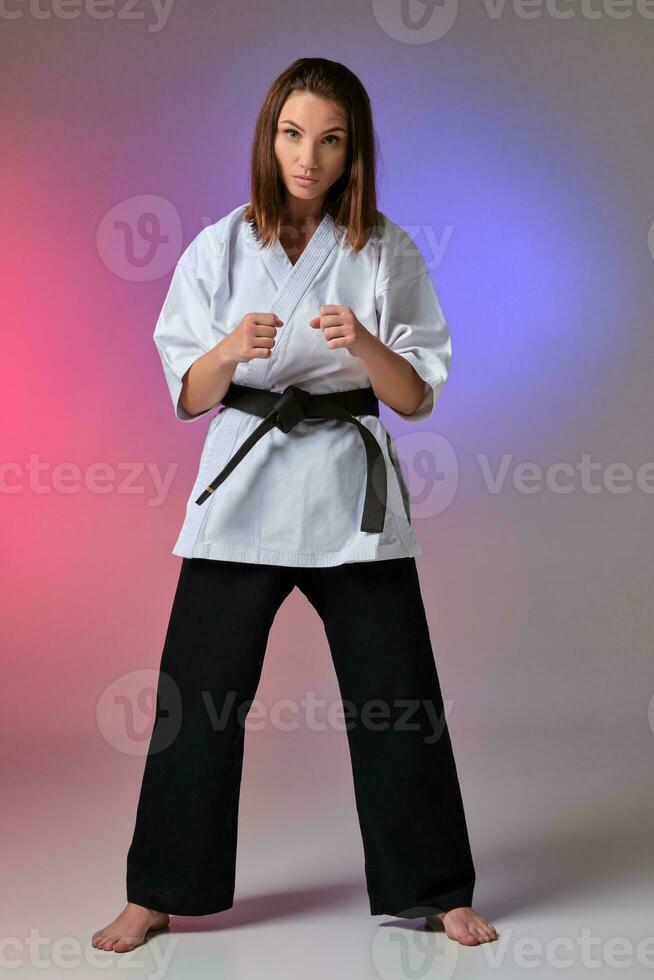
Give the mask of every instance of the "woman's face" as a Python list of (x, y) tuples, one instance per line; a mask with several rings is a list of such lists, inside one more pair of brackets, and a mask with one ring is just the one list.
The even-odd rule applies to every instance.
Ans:
[[(279, 115), (274, 147), (280, 175), (289, 195), (303, 201), (312, 201), (323, 198), (329, 188), (344, 173), (348, 149), (348, 116), (338, 104), (306, 92), (295, 92), (285, 102)], [(305, 176), (313, 178), (313, 182), (302, 182), (296, 178)]]

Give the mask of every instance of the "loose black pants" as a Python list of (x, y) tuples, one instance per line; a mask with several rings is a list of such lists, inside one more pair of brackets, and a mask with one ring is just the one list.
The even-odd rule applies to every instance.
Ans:
[(322, 618), (343, 703), (371, 914), (414, 916), (471, 904), (475, 875), (459, 785), (414, 557), (307, 568), (183, 558), (162, 655), (157, 692), (157, 711), (143, 776), (132, 842), (127, 857), (127, 901), (181, 916), (210, 914), (232, 907), (234, 897), (238, 811), (245, 732), (243, 721), (258, 687), (270, 628), (281, 604), (297, 584)]

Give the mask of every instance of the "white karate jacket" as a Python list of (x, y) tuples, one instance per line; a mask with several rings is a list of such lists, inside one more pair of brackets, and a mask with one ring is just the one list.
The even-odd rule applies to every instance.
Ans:
[[(383, 230), (355, 256), (334, 238), (335, 221), (327, 214), (294, 265), (279, 242), (264, 250), (241, 217), (243, 204), (198, 234), (179, 258), (153, 335), (177, 419), (187, 422), (200, 420), (215, 408), (192, 417), (179, 405), (183, 375), (195, 359), (212, 348), (251, 311), (275, 312), (282, 321), (270, 357), (237, 364), (232, 381), (280, 392), (291, 383), (317, 394), (370, 386), (363, 362), (343, 348), (329, 349), (321, 330), (308, 325), (323, 304), (347, 304), (365, 327), (412, 364), (425, 383), (424, 398), (417, 412), (404, 418), (413, 423), (430, 418), (447, 378), (451, 355), (451, 338), (424, 258), (407, 233), (383, 215)], [(338, 420), (306, 419), (286, 434), (275, 427), (263, 437), (201, 506), (195, 500), (257, 426), (262, 418), (227, 406), (212, 416), (180, 533), (173, 549), (173, 555), (290, 566), (332, 566), (347, 562), (389, 559), (423, 554), (411, 527), (410, 501), (391, 436), (379, 417), (357, 416), (374, 435), (383, 451), (387, 472), (387, 512), (382, 534), (360, 531), (367, 472), (365, 446), (355, 425)]]

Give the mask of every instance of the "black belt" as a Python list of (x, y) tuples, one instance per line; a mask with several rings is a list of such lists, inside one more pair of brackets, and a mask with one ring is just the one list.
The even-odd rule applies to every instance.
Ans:
[(295, 385), (290, 385), (280, 393), (232, 382), (222, 400), (223, 404), (262, 417), (263, 421), (241, 445), (233, 456), (197, 499), (196, 504), (202, 504), (226, 478), (262, 436), (275, 426), (287, 434), (301, 420), (310, 418), (338, 419), (356, 425), (364, 442), (367, 459), (367, 479), (361, 531), (381, 533), (384, 526), (387, 498), (386, 469), (381, 448), (372, 433), (354, 415), (379, 415), (379, 403), (372, 387), (322, 394), (313, 394)]

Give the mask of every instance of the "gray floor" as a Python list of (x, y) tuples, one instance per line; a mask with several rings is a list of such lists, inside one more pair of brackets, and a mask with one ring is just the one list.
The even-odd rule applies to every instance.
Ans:
[(93, 759), (69, 746), (48, 746), (41, 771), (23, 770), (14, 785), (8, 859), (5, 863), (4, 968), (19, 960), (18, 976), (45, 976), (140, 976), (151, 978), (332, 978), (337, 972), (356, 978), (487, 977), (491, 969), (504, 980), (530, 972), (538, 977), (626, 975), (632, 978), (651, 976), (654, 965), (654, 922), (652, 918), (651, 773), (649, 727), (633, 725), (613, 734), (611, 755), (600, 724), (595, 739), (586, 731), (478, 733), (456, 732), (455, 746), (478, 875), (475, 905), (499, 930), (498, 941), (467, 949), (422, 928), (423, 921), (369, 915), (363, 872), (363, 860), (344, 741), (336, 734), (329, 745), (284, 733), (248, 736), (239, 832), (236, 906), (215, 916), (171, 919), (171, 930), (128, 955), (93, 951), (88, 937), (122, 908), (124, 848), (129, 841), (140, 762), (112, 752)]

